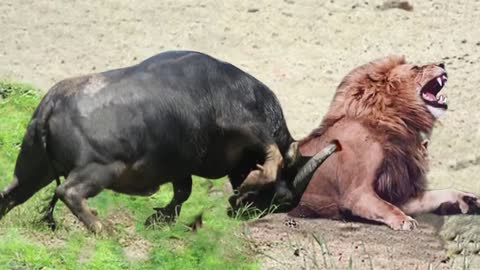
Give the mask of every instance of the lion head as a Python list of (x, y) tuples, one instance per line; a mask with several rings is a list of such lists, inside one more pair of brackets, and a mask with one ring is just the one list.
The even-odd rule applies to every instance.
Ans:
[(408, 85), (407, 89), (411, 90), (415, 90), (415, 92), (422, 101), (432, 115), (436, 118), (440, 117), (448, 108), (446, 96), (439, 94), (447, 81), (447, 74), (443, 63), (437, 64), (431, 64), (420, 66), (405, 63), (397, 66), (391, 70), (391, 72), (387, 78), (400, 79), (402, 84)]
[(321, 135), (324, 129), (343, 117), (354, 119), (363, 119), (364, 124), (383, 130), (388, 133), (399, 133), (410, 132), (430, 134), (435, 120), (443, 114), (448, 108), (446, 96), (440, 94), (447, 80), (447, 74), (443, 64), (429, 64), (421, 66), (406, 63), (405, 58), (401, 56), (389, 56), (358, 67), (351, 71), (342, 81), (338, 87), (328, 113), (324, 118), (321, 126), (311, 134), (315, 136)]

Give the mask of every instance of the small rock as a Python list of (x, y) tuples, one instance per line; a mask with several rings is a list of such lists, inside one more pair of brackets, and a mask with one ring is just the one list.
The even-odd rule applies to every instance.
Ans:
[(467, 42), (467, 40), (465, 39), (461, 41), (462, 44), (466, 44)]
[(295, 256), (299, 256), (300, 254), (300, 248), (299, 250), (298, 248), (294, 250), (294, 254)]
[(118, 241), (118, 242), (121, 246), (125, 246), (127, 243), (127, 242), (124, 238), (120, 238)]
[(259, 11), (259, 9), (255, 8), (251, 8), (246, 11), (250, 13), (255, 13)]
[(450, 257), (446, 256), (442, 259), (441, 258), (441, 263), (445, 264), (449, 262), (450, 261)]
[(393, 0), (387, 0), (389, 1), (384, 1), (383, 5), (379, 6), (376, 7), (381, 10), (396, 9), (394, 8), (401, 9), (407, 11), (413, 11), (413, 5), (409, 2), (411, 1)]

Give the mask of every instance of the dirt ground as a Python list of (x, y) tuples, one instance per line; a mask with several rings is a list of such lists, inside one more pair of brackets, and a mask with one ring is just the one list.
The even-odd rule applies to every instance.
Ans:
[[(390, 54), (404, 54), (410, 62), (421, 63), (444, 61), (449, 74), (449, 81), (445, 91), (449, 100), (449, 111), (435, 130), (430, 148), (431, 158), (430, 187), (435, 188), (455, 188), (480, 193), (480, 182), (476, 179), (480, 172), (480, 120), (478, 87), (480, 80), (480, 0), (447, 1), (439, 0), (412, 1), (413, 11), (394, 9), (383, 10), (378, 8), (384, 1), (310, 0), (233, 1), (203, 0), (85, 1), (17, 0), (1, 0), (0, 5), (0, 77), (28, 82), (45, 90), (63, 78), (130, 65), (164, 50), (188, 49), (201, 51), (232, 63), (252, 74), (272, 88), (278, 96), (284, 109), (289, 127), (296, 138), (304, 136), (319, 123), (341, 78), (351, 69), (370, 60)], [(421, 218), (421, 228), (414, 232), (393, 232), (382, 226), (323, 220), (315, 221), (297, 220), (298, 229), (283, 225), (284, 216), (276, 215), (250, 225), (247, 234), (259, 252), (262, 263), (266, 269), (295, 269), (299, 266), (320, 269), (334, 265), (346, 267), (351, 256), (355, 269), (370, 268), (370, 261), (375, 269), (427, 269), (429, 262), (433, 268), (468, 267), (479, 270), (480, 261), (474, 254), (458, 255), (447, 261), (448, 255), (459, 252), (462, 246), (460, 236), (475, 236), (480, 230), (480, 219), (470, 217), (454, 217), (450, 218), (428, 217)], [(324, 246), (314, 242), (312, 233), (316, 233)], [(336, 263), (324, 264), (323, 257)], [(296, 256), (292, 244), (300, 249)], [(323, 246), (328, 247), (328, 252), (321, 252)]]

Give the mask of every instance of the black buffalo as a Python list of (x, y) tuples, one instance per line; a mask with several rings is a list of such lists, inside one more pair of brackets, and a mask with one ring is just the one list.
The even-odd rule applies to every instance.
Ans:
[[(292, 181), (281, 180), (294, 178), (300, 165), (296, 144), (289, 132), (279, 103), (273, 92), (258, 80), (234, 66), (198, 52), (182, 51), (173, 51), (159, 54), (133, 66), (80, 77), (63, 80), (49, 90), (35, 111), (26, 131), (16, 163), (13, 180), (0, 194), (0, 218), (15, 206), (24, 202), (43, 187), (57, 179), (58, 187), (43, 219), (53, 224), (53, 210), (58, 197), (93, 232), (101, 231), (102, 225), (86, 204), (87, 198), (95, 196), (105, 189), (132, 195), (150, 195), (156, 192), (161, 184), (172, 182), (175, 196), (166, 207), (157, 209), (146, 221), (146, 225), (158, 222), (173, 221), (180, 212), (182, 203), (191, 195), (192, 174), (207, 178), (217, 178), (228, 175), (234, 189), (241, 191), (229, 201), (234, 207), (247, 200), (260, 207), (280, 201), (289, 204), (298, 197)], [(64, 176), (66, 180), (60, 184), (59, 176)]]

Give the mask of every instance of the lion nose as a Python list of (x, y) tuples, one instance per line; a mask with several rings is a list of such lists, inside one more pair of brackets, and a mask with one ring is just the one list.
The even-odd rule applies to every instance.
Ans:
[(445, 64), (444, 63), (440, 63), (437, 65), (443, 69), (445, 69)]

